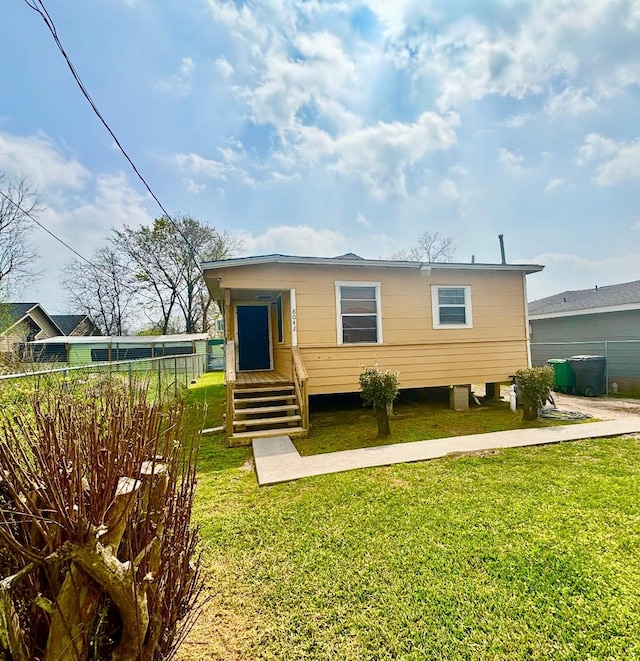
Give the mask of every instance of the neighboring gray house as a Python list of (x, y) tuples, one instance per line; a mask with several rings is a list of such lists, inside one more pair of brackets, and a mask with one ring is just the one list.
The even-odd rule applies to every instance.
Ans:
[(567, 358), (573, 355), (586, 354), (605, 355), (607, 359), (609, 384), (616, 382), (621, 390), (640, 385), (640, 281), (626, 283), (585, 290), (569, 291), (528, 303), (531, 334), (532, 365), (542, 365), (550, 358)]

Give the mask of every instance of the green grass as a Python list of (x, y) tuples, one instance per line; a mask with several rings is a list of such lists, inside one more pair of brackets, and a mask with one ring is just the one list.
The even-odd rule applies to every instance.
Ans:
[[(181, 653), (181, 659), (376, 660), (515, 659), (640, 659), (640, 442), (632, 438), (607, 439), (510, 450), (317, 477), (260, 489), (248, 465), (250, 449), (225, 450), (222, 437), (205, 437), (194, 517), (201, 527), (203, 553), (211, 599)], [(219, 404), (221, 385), (192, 389), (192, 398), (209, 402), (208, 417)]]
[(522, 411), (512, 412), (507, 402), (495, 401), (478, 406), (474, 404), (468, 411), (454, 411), (449, 408), (447, 390), (443, 393), (436, 391), (427, 392), (411, 391), (401, 393), (400, 399), (394, 405), (394, 414), (390, 420), (392, 436), (382, 440), (377, 437), (377, 428), (373, 411), (362, 406), (359, 395), (351, 396), (327, 397), (312, 402), (311, 413), (311, 430), (308, 438), (293, 440), (301, 456), (381, 445), (387, 443), (398, 443), (525, 428), (551, 426), (565, 423), (559, 421), (540, 419), (534, 422), (522, 423)]

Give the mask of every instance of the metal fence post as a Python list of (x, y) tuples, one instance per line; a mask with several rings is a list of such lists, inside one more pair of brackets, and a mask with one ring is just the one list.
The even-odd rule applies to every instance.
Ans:
[(178, 390), (178, 369), (177, 365), (178, 359), (176, 355), (174, 358), (174, 394), (177, 398)]

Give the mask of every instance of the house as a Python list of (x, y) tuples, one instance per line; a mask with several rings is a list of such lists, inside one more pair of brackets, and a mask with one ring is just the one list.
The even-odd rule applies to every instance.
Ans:
[(77, 365), (139, 359), (207, 353), (207, 334), (185, 334), (150, 336), (76, 336), (56, 337), (33, 341), (28, 344), (36, 359), (63, 362), (69, 365)]
[(62, 334), (66, 336), (91, 336), (100, 335), (99, 329), (88, 315), (84, 314), (68, 314), (64, 315), (51, 315), (51, 317), (59, 328), (62, 330)]
[(550, 358), (567, 358), (573, 355), (586, 354), (604, 355), (607, 359), (608, 384), (616, 383), (620, 390), (640, 385), (640, 280), (621, 284), (576, 291), (567, 291), (529, 303), (529, 313), (531, 332), (532, 361), (534, 365), (542, 365)]
[(13, 353), (23, 342), (63, 335), (64, 333), (51, 316), (37, 303), (0, 303), (0, 353)]
[(526, 275), (543, 270), (540, 265), (426, 263), (365, 259), (349, 254), (334, 258), (325, 258), (272, 255), (231, 259), (202, 264), (208, 289), (224, 315), (227, 398), (226, 430), (233, 443), (241, 443), (257, 436), (279, 433), (304, 434), (308, 431), (308, 397), (321, 394), (358, 392), (362, 367), (374, 365), (399, 371), (401, 389), (503, 382), (518, 369), (529, 365)]

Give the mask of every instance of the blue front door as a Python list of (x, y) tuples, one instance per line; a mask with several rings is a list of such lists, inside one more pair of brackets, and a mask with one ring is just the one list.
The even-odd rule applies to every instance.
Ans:
[(238, 345), (238, 370), (271, 370), (269, 334), (269, 306), (263, 305), (237, 305), (236, 309), (237, 319)]

